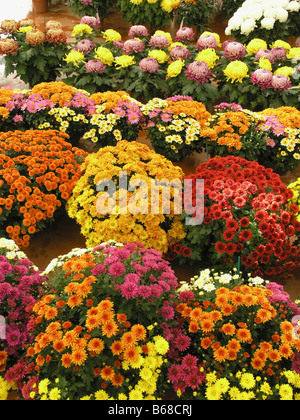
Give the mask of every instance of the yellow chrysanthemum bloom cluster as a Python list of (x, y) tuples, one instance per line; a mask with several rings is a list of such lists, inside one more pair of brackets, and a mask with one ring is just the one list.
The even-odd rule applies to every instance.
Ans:
[(2, 377), (0, 375), (0, 400), (4, 401), (7, 400), (9, 391), (15, 388), (13, 386), (11, 383), (6, 382), (6, 380)]
[(246, 368), (234, 374), (231, 374), (223, 378), (218, 378), (216, 372), (211, 372), (207, 374), (206, 379), (207, 380), (205, 394), (205, 398), (208, 400), (264, 400), (272, 399), (283, 400), (299, 400), (300, 395), (298, 391), (300, 390), (300, 375), (293, 371), (286, 370), (280, 373), (278, 383), (273, 389), (263, 376), (255, 376), (251, 373), (246, 372)]
[(149, 51), (148, 56), (155, 59), (161, 64), (162, 64), (168, 61), (169, 60), (169, 56), (165, 51), (161, 50), (151, 50), (153, 51)]
[(134, 57), (127, 55), (123, 55), (121, 56), (116, 58), (115, 61), (115, 65), (118, 70), (122, 68), (126, 68), (131, 66), (137, 63), (134, 61)]
[(112, 65), (114, 61), (114, 57), (110, 50), (104, 47), (98, 47), (95, 51), (95, 55), (94, 57), (99, 60), (102, 61), (103, 64), (110, 66)]
[(196, 61), (203, 61), (207, 64), (210, 69), (214, 68), (219, 58), (217, 54), (216, 53), (215, 49), (209, 48), (201, 51), (196, 58)]
[(293, 212), (298, 222), (300, 222), (300, 178), (298, 178), (298, 179), (289, 185), (288, 184), (288, 188), (292, 190), (294, 194), (294, 195), (289, 201), (289, 210)]
[[(119, 242), (141, 242), (148, 248), (154, 248), (163, 253), (167, 252), (170, 245), (176, 243), (185, 236), (183, 225), (180, 219), (180, 215), (174, 214), (175, 198), (179, 193), (178, 189), (161, 186), (163, 192), (165, 188), (171, 189), (170, 209), (169, 214), (162, 214), (164, 194), (159, 194), (159, 214), (152, 214), (152, 200), (151, 181), (155, 179), (172, 181), (177, 180), (183, 181), (184, 175), (181, 169), (173, 165), (170, 161), (151, 150), (145, 145), (135, 142), (129, 142), (122, 140), (114, 147), (106, 147), (93, 154), (89, 155), (82, 166), (82, 176), (78, 182), (67, 205), (68, 215), (76, 220), (81, 226), (81, 232), (86, 238), (87, 247), (91, 247), (107, 240), (113, 239)], [(138, 190), (139, 194), (119, 188), (120, 175), (126, 171), (129, 183), (135, 180), (143, 181), (143, 186)], [(116, 193), (111, 197), (107, 197), (98, 187), (105, 180), (112, 180), (116, 186)], [(143, 191), (146, 183), (149, 191)], [(123, 196), (126, 192), (126, 200)]]
[(93, 28), (86, 24), (79, 24), (75, 25), (72, 32), (72, 36), (77, 37), (75, 36), (89, 35), (93, 33)]
[(249, 77), (248, 71), (249, 71), (248, 65), (244, 63), (241, 61), (237, 60), (227, 64), (229, 65), (225, 68), (224, 73), (227, 77), (227, 81), (231, 81), (231, 83), (233, 83), (237, 82), (242, 83), (244, 79), (244, 78)]
[(102, 32), (102, 35), (105, 40), (105, 41), (109, 43), (109, 42), (120, 41), (122, 40), (122, 37), (120, 33), (112, 29), (105, 30), (107, 31)]
[(84, 61), (85, 58), (84, 53), (75, 50), (71, 50), (63, 60), (66, 61), (69, 65), (69, 63), (73, 63), (76, 67), (79, 67), (79, 64)]
[(182, 70), (185, 65), (185, 61), (180, 59), (178, 59), (169, 65), (167, 71), (167, 76), (172, 78), (177, 77), (180, 73), (181, 75)]

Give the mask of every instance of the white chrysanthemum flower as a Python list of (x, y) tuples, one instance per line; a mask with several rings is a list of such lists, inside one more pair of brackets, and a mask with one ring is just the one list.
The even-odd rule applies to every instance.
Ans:
[(276, 21), (274, 18), (265, 18), (263, 19), (262, 19), (261, 23), (261, 27), (265, 29), (269, 30), (273, 29)]
[(232, 277), (230, 274), (225, 274), (221, 276), (220, 276), (219, 280), (220, 284), (229, 284), (233, 278)]
[(278, 20), (282, 23), (286, 22), (288, 19), (289, 15), (287, 10), (281, 7), (279, 8), (277, 8), (277, 13), (276, 15)]
[(288, 10), (292, 12), (296, 12), (300, 10), (300, 3), (297, 1), (293, 1), (289, 2), (289, 3), (287, 7), (287, 11)]
[(277, 15), (277, 9), (273, 8), (269, 7), (271, 8), (266, 9), (264, 12), (265, 19), (266, 18), (271, 18), (276, 19)]
[(247, 19), (246, 22), (245, 20), (241, 26), (241, 33), (245, 35), (249, 35), (255, 28), (256, 27), (256, 23), (255, 19)]
[(207, 292), (211, 292), (215, 290), (216, 288), (214, 284), (210, 283), (208, 284), (207, 284), (202, 288)]

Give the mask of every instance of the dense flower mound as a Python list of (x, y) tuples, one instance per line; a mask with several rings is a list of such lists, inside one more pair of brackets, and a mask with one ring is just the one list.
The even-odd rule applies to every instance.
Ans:
[[(96, 246), (101, 242), (113, 239), (119, 242), (140, 242), (149, 248), (154, 248), (161, 252), (167, 252), (169, 246), (185, 236), (179, 214), (174, 209), (176, 204), (174, 197), (179, 197), (181, 185), (175, 186), (171, 192), (170, 209), (163, 214), (162, 209), (164, 196), (160, 192), (152, 194), (153, 190), (152, 186), (158, 181), (162, 181), (158, 187), (165, 191), (169, 187), (166, 183), (174, 180), (183, 181), (183, 173), (181, 169), (173, 165), (170, 161), (151, 150), (145, 145), (135, 142), (120, 141), (115, 147), (106, 147), (87, 157), (82, 167), (83, 176), (79, 179), (67, 204), (68, 214), (81, 225), (81, 231), (85, 238), (88, 247)], [(106, 193), (107, 186), (110, 190)]]
[(191, 97), (185, 96), (174, 96), (165, 100), (154, 98), (142, 107), (142, 111), (145, 116), (148, 134), (152, 145), (157, 153), (159, 153), (173, 161), (180, 161), (185, 157), (195, 152), (201, 152), (204, 146), (204, 140), (202, 137), (202, 133), (208, 120), (211, 116), (203, 103), (197, 101), (193, 101)]
[(279, 37), (285, 39), (294, 34), (296, 30), (299, 17), (300, 4), (298, 0), (291, 1), (287, 0), (280, 1), (272, 0), (265, 2), (258, 0), (249, 0), (243, 2), (241, 6), (229, 20), (228, 25), (225, 31), (226, 35), (231, 35), (244, 42), (251, 36), (253, 38), (260, 37), (270, 42), (275, 41)]
[(256, 161), (266, 167), (272, 168), (276, 173), (283, 174), (289, 171), (295, 171), (298, 166), (300, 158), (299, 135), (300, 135), (299, 124), (300, 113), (295, 107), (281, 107), (277, 109), (268, 108), (262, 112), (253, 112), (247, 109), (243, 109), (240, 105), (235, 104), (222, 103), (214, 107), (216, 112), (209, 120), (206, 128), (201, 134), (207, 138), (207, 151), (211, 157), (220, 156), (228, 156), (233, 155)]
[[(72, 399), (105, 399), (109, 397), (120, 398), (138, 399), (163, 396), (164, 382), (164, 368), (167, 362), (163, 357), (169, 350), (168, 342), (160, 335), (162, 331), (160, 325), (173, 318), (174, 312), (169, 302), (179, 284), (168, 263), (161, 258), (161, 254), (154, 250), (146, 249), (140, 244), (123, 244), (110, 241), (93, 249), (75, 249), (70, 253), (53, 261), (46, 270), (52, 290), (41, 298), (33, 307), (35, 318), (32, 322), (34, 329), (34, 343), (27, 348), (27, 358), (20, 362), (35, 369), (22, 389), (24, 398), (51, 399), (55, 395)], [(40, 382), (33, 393), (32, 383)], [(9, 371), (6, 379), (14, 379)], [(48, 394), (52, 388), (57, 390), (52, 393)], [(38, 381), (33, 376), (38, 374)]]
[[(184, 349), (179, 349), (175, 334), (171, 341), (169, 353), (175, 358), (180, 354), (183, 358), (189, 352), (190, 363), (194, 365), (197, 359), (207, 373), (205, 382), (193, 394), (195, 399), (220, 400), (236, 400), (243, 399), (264, 400), (269, 399), (274, 400), (299, 399), (300, 377), (293, 369), (293, 361), (300, 349), (300, 339), (293, 334), (294, 328), (291, 322), (294, 316), (300, 313), (299, 308), (290, 302), (289, 297), (279, 298), (273, 283), (267, 284), (260, 278), (244, 278), (236, 272), (220, 273), (208, 269), (193, 278), (190, 284), (184, 283), (178, 291), (181, 302), (177, 307), (180, 318), (179, 331), (190, 344)], [(183, 373), (175, 362), (169, 370), (169, 377), (172, 382), (177, 381), (180, 395), (185, 393)], [(173, 334), (171, 330), (166, 332), (166, 336)]]
[(115, 146), (117, 142), (123, 139), (129, 141), (133, 141), (137, 140), (138, 135), (144, 124), (144, 117), (141, 110), (142, 104), (136, 100), (132, 98), (125, 91), (113, 92), (108, 91), (104, 93), (98, 93), (91, 95), (90, 99), (94, 101), (97, 105), (94, 113), (90, 118), (90, 130), (86, 132), (83, 136), (84, 139), (88, 139), (97, 144), (98, 147)]
[[(191, 248), (191, 261), (199, 261), (210, 267), (220, 266), (224, 268), (227, 263), (231, 268), (238, 265), (240, 256), (241, 270), (260, 276), (288, 276), (299, 264), (298, 234), (300, 226), (295, 217), (294, 213), (288, 210), (288, 201), (294, 194), (285, 186), (278, 175), (255, 162), (251, 162), (241, 158), (231, 157), (209, 159), (207, 163), (201, 164), (196, 170), (196, 174), (185, 177), (194, 181), (193, 193), (185, 197), (187, 202), (193, 208), (202, 204), (196, 201), (196, 180), (204, 180), (204, 208), (202, 214), (204, 218), (204, 223), (194, 226), (185, 226), (187, 235), (181, 245)], [(201, 215), (198, 210), (198, 215), (201, 220)]]
[(32, 314), (32, 309), (37, 300), (42, 296), (42, 284), (45, 279), (33, 264), (12, 240), (7, 240), (1, 237), (0, 242), (0, 300), (1, 308), (0, 331), (0, 400), (4, 399), (6, 392), (5, 375), (9, 368), (15, 376), (20, 370), (19, 360), (23, 355), (25, 346), (33, 342), (33, 336), (30, 327), (30, 318)]
[(31, 235), (43, 229), (52, 221), (58, 211), (66, 202), (70, 196), (75, 185), (80, 176), (80, 164), (86, 153), (82, 150), (73, 147), (67, 141), (69, 135), (52, 130), (46, 131), (40, 130), (30, 130), (23, 132), (19, 131), (0, 133), (0, 183), (1, 187), (0, 210), (0, 227), (2, 234), (9, 235), (19, 246), (28, 247)]

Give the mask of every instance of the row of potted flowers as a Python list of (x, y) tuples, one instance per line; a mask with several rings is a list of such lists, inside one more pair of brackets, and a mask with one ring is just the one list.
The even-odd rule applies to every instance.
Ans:
[[(90, 92), (113, 90), (125, 90), (137, 99), (148, 100), (154, 96), (164, 98), (178, 94), (190, 95), (210, 108), (222, 97), (254, 110), (260, 110), (270, 106), (290, 105), (298, 107), (298, 80), (299, 48), (294, 48), (286, 42), (279, 40), (269, 44), (260, 39), (255, 39), (244, 45), (238, 42), (227, 40), (221, 46), (219, 34), (204, 31), (197, 41), (193, 28), (185, 27), (179, 29), (174, 40), (169, 33), (159, 30), (151, 37), (146, 26), (136, 25), (130, 29), (127, 40), (123, 41), (121, 34), (112, 29), (100, 33), (96, 17), (83, 17), (80, 24), (74, 27), (72, 35), (76, 41), (67, 43), (65, 33), (59, 23), (51, 21), (46, 24), (45, 33), (34, 28), (34, 21), (3, 21), (1, 27), (7, 37), (0, 41), (0, 53), (5, 56), (7, 73), (15, 71), (27, 83), (33, 85), (42, 81), (52, 81), (60, 74), (67, 83)], [(105, 40), (99, 42), (99, 35)]]
[[(233, 156), (212, 158), (197, 168), (196, 173), (185, 177), (182, 169), (144, 144), (122, 140), (115, 146), (108, 146), (90, 155), (68, 143), (68, 135), (54, 130), (28, 130), (2, 133), (0, 137), (1, 178), (0, 223), (2, 236), (9, 237), (25, 249), (33, 235), (47, 227), (64, 208), (79, 225), (88, 247), (96, 246), (100, 242), (112, 239), (122, 242), (141, 242), (147, 247), (156, 249), (171, 259), (178, 258), (180, 263), (208, 261), (212, 267), (225, 266), (231, 268), (237, 266), (243, 271), (262, 276), (289, 276), (299, 265), (299, 187), (298, 182), (287, 188), (276, 173), (256, 162)], [(199, 191), (199, 183), (204, 182), (204, 192)], [(192, 223), (187, 223), (187, 219), (192, 217)]]
[(124, 244), (110, 241), (95, 248), (77, 249), (54, 260), (44, 272), (38, 271), (13, 242), (0, 239), (0, 257), (1, 273), (0, 292), (3, 317), (0, 347), (0, 399), (6, 399), (10, 389), (16, 389), (20, 398), (28, 400), (138, 400), (166, 398), (168, 392), (173, 391), (177, 398), (195, 400), (298, 400), (300, 387), (299, 364), (300, 341), (297, 321), (300, 311), (280, 285), (255, 277), (243, 277), (236, 271), (220, 273), (209, 269), (202, 271), (187, 283), (180, 284), (173, 271), (158, 251), (145, 248), (139, 243)]
[(256, 161), (280, 174), (296, 170), (299, 162), (299, 128), (300, 112), (293, 107), (268, 108), (261, 112), (253, 112), (236, 104), (220, 103), (211, 114), (203, 103), (194, 100), (189, 96), (178, 95), (165, 99), (154, 98), (144, 104), (134, 99), (125, 91), (97, 93), (91, 95), (87, 92), (67, 85), (63, 81), (38, 84), (31, 90), (20, 91), (8, 87), (0, 89), (0, 131), (38, 129), (55, 129), (68, 134), (73, 145), (77, 147), (80, 140), (82, 145), (90, 144), (97, 149), (107, 146), (115, 146), (119, 140), (136, 141), (142, 129), (146, 132), (154, 150), (172, 161), (182, 161), (186, 156), (205, 150), (212, 157), (233, 155)]

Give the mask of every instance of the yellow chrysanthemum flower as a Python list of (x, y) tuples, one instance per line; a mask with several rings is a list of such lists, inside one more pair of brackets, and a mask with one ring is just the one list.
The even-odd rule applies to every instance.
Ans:
[(85, 57), (83, 53), (79, 51), (73, 50), (71, 50), (64, 59), (67, 63), (72, 63), (77, 67), (79, 67), (79, 63), (83, 62)]
[(128, 55), (122, 55), (124, 56), (117, 57), (115, 61), (115, 65), (118, 70), (122, 68), (125, 68), (135, 64), (134, 58)]
[(77, 24), (79, 25), (75, 25), (72, 32), (72, 36), (76, 36), (89, 35), (93, 33), (93, 28), (86, 24)]
[(244, 63), (238, 60), (237, 60), (228, 64), (228, 65), (224, 71), (224, 73), (227, 77), (227, 81), (231, 81), (232, 83), (237, 82), (238, 82), (242, 83), (244, 78), (249, 77), (248, 72), (248, 66)]
[(170, 77), (176, 77), (181, 73), (183, 68), (185, 65), (185, 61), (180, 59), (179, 59), (170, 64), (167, 71), (167, 76)]
[(287, 52), (291, 49), (291, 45), (288, 43), (282, 40), (278, 40), (274, 42), (271, 46), (272, 50), (274, 48), (280, 47), (278, 48), (284, 48)]
[(102, 32), (102, 35), (105, 40), (105, 41), (109, 43), (109, 42), (120, 41), (122, 40), (122, 37), (120, 33), (112, 29), (109, 29), (104, 32)]
[(272, 64), (267, 58), (261, 57), (259, 60), (259, 68), (264, 69), (268, 69), (266, 70), (272, 71)]
[(169, 57), (169, 55), (165, 52), (162, 50), (153, 50), (149, 52), (148, 56), (155, 59), (161, 64), (162, 64), (168, 61)]
[(279, 74), (284, 75), (287, 77), (293, 76), (291, 75), (294, 73), (294, 69), (291, 67), (285, 66), (283, 67), (282, 67), (278, 69), (274, 72), (275, 75)]
[(114, 57), (110, 50), (104, 47), (98, 47), (95, 51), (95, 58), (101, 61), (102, 61), (103, 64), (111, 66), (112, 65), (114, 61)]
[(248, 54), (253, 54), (257, 53), (260, 49), (268, 49), (268, 45), (267, 45), (266, 41), (256, 38), (252, 40), (251, 40), (247, 47), (246, 47)]
[(209, 48), (201, 51), (196, 58), (196, 61), (202, 61), (206, 63), (210, 69), (214, 68), (217, 60), (219, 58), (214, 49), (210, 48)]

